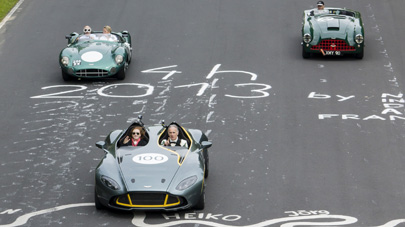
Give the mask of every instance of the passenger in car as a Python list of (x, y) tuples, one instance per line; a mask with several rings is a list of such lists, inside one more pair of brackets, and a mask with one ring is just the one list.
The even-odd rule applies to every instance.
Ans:
[(168, 146), (179, 146), (188, 148), (188, 144), (186, 140), (179, 138), (179, 128), (175, 125), (173, 124), (169, 126), (167, 130), (168, 130), (168, 138), (162, 140), (161, 145)]
[(145, 139), (145, 132), (143, 128), (139, 126), (136, 126), (129, 131), (130, 135), (128, 135), (125, 137), (120, 141), (121, 146), (143, 146), (147, 144), (147, 142)]
[(113, 41), (118, 41), (117, 37), (115, 35), (111, 34), (112, 29), (111, 28), (111, 27), (107, 25), (103, 27), (103, 36), (102, 34), (99, 38), (100, 40)]

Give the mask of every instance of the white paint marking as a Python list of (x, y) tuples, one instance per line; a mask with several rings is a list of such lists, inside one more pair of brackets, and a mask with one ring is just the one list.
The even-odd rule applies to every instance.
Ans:
[(215, 78), (212, 83), (211, 88), (211, 90), (215, 88), (219, 88), (219, 86), (216, 86), (216, 84), (219, 79), (217, 78)]
[(168, 73), (167, 75), (162, 78), (162, 80), (166, 80), (170, 78), (170, 77), (176, 73), (183, 73), (180, 71), (175, 71), (177, 70), (169, 71), (160, 71), (158, 70), (171, 68), (176, 67), (178, 66), (176, 65), (170, 65), (172, 66), (167, 66), (158, 68), (150, 69), (142, 71), (142, 73)]
[(161, 102), (155, 102), (153, 103), (160, 104), (162, 105), (158, 107), (155, 111), (156, 112), (158, 112), (164, 110), (164, 108), (167, 102), (167, 99), (165, 99)]
[(0, 31), (1, 29), (5, 24), (8, 20), (9, 21), (12, 16), (15, 12), (20, 6), (24, 1), (25, 0), (20, 0), (12, 9), (1, 22), (0, 25)]
[[(239, 227), (262, 227), (279, 224), (285, 222), (291, 222), (280, 225), (282, 227), (290, 227), (306, 225), (330, 226), (335, 225), (346, 225), (356, 223), (357, 219), (353, 217), (340, 215), (314, 215), (310, 216), (287, 217), (264, 221), (262, 222), (250, 225), (244, 225)], [(198, 224), (215, 227), (235, 227), (235, 225), (229, 225), (217, 223), (209, 221), (201, 220), (181, 220), (175, 221), (156, 224), (146, 224), (144, 221), (146, 217), (145, 213), (141, 213), (135, 212), (132, 220), (132, 224), (139, 227), (153, 227), (158, 226), (165, 227), (176, 226), (180, 226), (186, 224)], [(295, 221), (308, 220), (315, 220), (318, 219), (341, 219), (341, 221), (334, 221), (327, 222), (327, 220), (320, 222), (297, 222)], [(390, 226), (383, 226), (386, 227), (392, 227)]]
[[(101, 88), (97, 91), (98, 95), (106, 97), (125, 98), (135, 98), (147, 96), (152, 94), (154, 89), (154, 87), (150, 85), (146, 84), (132, 83), (121, 83), (117, 84), (113, 84), (105, 86)], [(124, 86), (122, 85), (129, 86), (136, 86), (139, 88), (146, 88), (146, 90), (145, 94), (140, 95), (128, 96), (113, 95), (105, 94), (104, 91), (105, 90), (111, 87), (113, 87), (115, 88), (119, 86)]]
[(15, 209), (17, 210), (9, 209), (7, 210), (6, 210), (0, 213), (1, 214), (13, 214), (19, 211), (21, 211), (21, 209)]
[(207, 130), (205, 134), (207, 136), (209, 136), (212, 131), (213, 130)]
[(261, 98), (269, 96), (269, 93), (264, 91), (272, 88), (271, 86), (267, 84), (253, 83), (244, 83), (242, 84), (235, 84), (234, 86), (238, 87), (251, 86), (262, 86), (265, 88), (257, 89), (252, 89), (251, 92), (261, 93), (263, 95), (253, 96), (237, 96), (226, 94), (225, 96), (233, 98)]
[(397, 226), (402, 223), (405, 223), (405, 219), (396, 219), (398, 220), (394, 220), (387, 223), (383, 225), (379, 226), (373, 226), (376, 227), (393, 227)]
[(74, 89), (67, 91), (59, 92), (48, 94), (35, 96), (29, 97), (32, 98), (82, 98), (85, 96), (60, 96), (58, 95), (64, 94), (71, 93), (84, 90), (88, 88), (87, 87), (82, 85), (52, 85), (54, 86), (49, 86), (43, 87), (40, 89), (45, 90), (51, 88), (60, 88), (73, 87), (78, 89)]
[(199, 83), (184, 85), (175, 86), (175, 88), (187, 87), (188, 88), (193, 86), (197, 86), (201, 85), (201, 87), (197, 94), (197, 96), (201, 96), (204, 92), (210, 85), (207, 83), (206, 83), (202, 82), (204, 83)]
[(213, 115), (214, 111), (211, 111), (211, 112), (207, 114), (206, 123), (213, 122), (215, 122), (215, 120), (210, 120), (211, 116)]
[(356, 97), (353, 95), (347, 97), (339, 95), (335, 95), (339, 98), (341, 99), (337, 100), (340, 102), (345, 101), (349, 99)]
[(215, 102), (214, 99), (216, 96), (216, 94), (214, 94), (210, 97), (208, 105), (210, 108), (214, 106), (213, 105), (217, 104), (216, 100)]
[(0, 225), (0, 227), (13, 227), (20, 226), (26, 224), (29, 219), (35, 216), (41, 215), (58, 211), (66, 209), (79, 207), (92, 206), (93, 208), (94, 204), (95, 203), (79, 203), (75, 204), (71, 204), (59, 206), (34, 212), (26, 214), (23, 215), (17, 218), (13, 223), (9, 224)]
[(209, 79), (213, 77), (215, 75), (213, 74), (222, 73), (238, 73), (247, 74), (251, 76), (251, 80), (253, 81), (257, 79), (257, 74), (251, 72), (235, 70), (231, 70), (217, 71), (221, 65), (222, 64), (216, 64), (211, 71), (207, 76), (206, 78)]

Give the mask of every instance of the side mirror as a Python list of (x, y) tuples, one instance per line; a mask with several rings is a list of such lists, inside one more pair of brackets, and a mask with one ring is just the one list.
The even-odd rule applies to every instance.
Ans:
[(123, 37), (128, 37), (129, 35), (128, 31), (123, 31), (121, 32)]
[(96, 147), (101, 148), (99, 149), (104, 149), (105, 143), (104, 141), (100, 141), (96, 143)]
[(72, 37), (72, 35), (66, 35), (65, 37), (67, 40), (68, 45), (70, 45)]
[(207, 141), (203, 141), (202, 143), (201, 141), (202, 148), (205, 149), (210, 148), (212, 146), (212, 142)]
[(76, 32), (72, 32), (71, 34), (65, 36), (65, 37), (68, 41), (68, 45), (69, 44), (74, 41), (71, 39), (73, 38), (78, 38), (76, 37), (80, 35)]

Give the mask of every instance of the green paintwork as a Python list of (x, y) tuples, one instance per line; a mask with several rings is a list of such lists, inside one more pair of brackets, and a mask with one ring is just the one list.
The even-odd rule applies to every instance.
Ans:
[[(364, 33), (363, 24), (360, 13), (356, 11), (340, 8), (335, 8), (325, 7), (326, 13), (320, 14), (312, 13), (318, 9), (305, 10), (303, 14), (302, 31), (302, 36), (303, 56), (309, 57), (309, 53), (322, 53), (318, 50), (311, 50), (311, 46), (318, 45), (323, 40), (329, 39), (344, 40), (346, 44), (355, 48), (353, 51), (341, 51), (341, 55), (352, 54), (359, 58), (363, 58), (364, 48), (364, 41), (358, 45), (355, 41), (356, 35), (360, 34), (364, 37)], [(303, 38), (305, 34), (311, 34), (312, 40), (307, 44), (305, 43)]]
[[(205, 197), (205, 179), (208, 175), (208, 148), (212, 145), (205, 134), (199, 130), (195, 129), (185, 129), (174, 123), (170, 123), (177, 125), (182, 131), (181, 135), (187, 139), (189, 143), (189, 148), (179, 147), (165, 147), (160, 145), (159, 141), (166, 137), (167, 133), (167, 126), (162, 125), (146, 126), (139, 120), (133, 123), (125, 130), (116, 130), (110, 133), (103, 142), (101, 141), (95, 144), (105, 152), (105, 156), (97, 167), (95, 173), (95, 202), (98, 209), (107, 207), (109, 208), (123, 210), (161, 210), (172, 211), (192, 208), (203, 209)], [(153, 206), (138, 207), (124, 206), (116, 203), (116, 198), (131, 193), (150, 193), (155, 192), (167, 194), (173, 197), (178, 197), (182, 199), (180, 204), (166, 207), (162, 206), (153, 207)], [(147, 145), (134, 147), (132, 146), (123, 146), (119, 147), (118, 141), (126, 136), (130, 129), (135, 126), (140, 126), (144, 128), (149, 139)], [(156, 154), (160, 157), (168, 157), (166, 162), (155, 164), (144, 164), (135, 162), (137, 157), (145, 155), (149, 158), (151, 154)], [(188, 188), (184, 190), (179, 190), (175, 188), (184, 180), (195, 175), (197, 180)], [(119, 188), (115, 190), (107, 186), (102, 180), (103, 175), (115, 181)]]
[[(97, 38), (90, 40), (80, 41), (77, 39), (84, 34), (73, 33), (67, 36), (68, 44), (60, 53), (59, 59), (59, 63), (62, 70), (62, 75), (64, 80), (69, 80), (73, 78), (95, 78), (116, 77), (119, 79), (124, 79), (126, 69), (127, 69), (132, 57), (131, 36), (126, 30), (120, 33), (111, 33), (117, 37), (118, 41), (113, 41), (99, 40), (98, 37), (102, 37), (102, 32), (93, 32), (92, 35)], [(83, 54), (90, 53), (98, 53), (102, 55), (102, 59), (95, 61), (91, 61), (89, 62), (84, 60)], [(119, 64), (116, 63), (115, 58), (118, 54), (123, 56), (123, 61)], [(69, 57), (69, 62), (67, 66), (62, 64), (62, 57)], [(78, 70), (86, 70), (86, 72), (96, 72), (92, 74), (79, 74)], [(97, 74), (98, 70), (105, 70), (105, 74)]]

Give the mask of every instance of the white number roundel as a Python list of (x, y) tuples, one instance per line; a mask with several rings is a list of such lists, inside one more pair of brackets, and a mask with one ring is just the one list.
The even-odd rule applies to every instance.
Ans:
[(143, 164), (160, 164), (166, 162), (168, 159), (168, 157), (164, 155), (156, 153), (143, 153), (145, 154), (141, 154), (134, 156), (132, 160), (136, 163)]
[(103, 57), (103, 56), (100, 52), (94, 51), (91, 51), (84, 53), (81, 57), (82, 60), (88, 62), (92, 63), (95, 62), (100, 61)]

